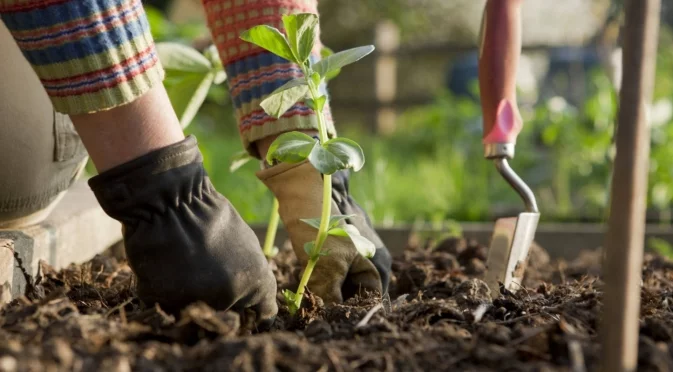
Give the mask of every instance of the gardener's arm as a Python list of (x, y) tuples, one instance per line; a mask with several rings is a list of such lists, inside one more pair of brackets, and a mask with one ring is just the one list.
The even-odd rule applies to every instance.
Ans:
[(254, 308), (262, 320), (268, 320), (276, 314), (276, 284), (254, 234), (224, 197), (214, 189), (203, 168), (201, 155), (194, 138), (185, 139), (161, 82), (163, 75), (142, 5), (139, 0), (78, 0), (62, 1), (0, 0), (0, 16), (40, 79), (56, 110), (70, 115), (100, 174), (89, 181), (104, 211), (123, 224), (125, 248), (130, 264), (138, 278), (138, 294), (150, 305), (158, 301), (166, 310), (177, 310), (193, 301), (205, 301), (217, 308)]
[[(290, 131), (301, 131), (317, 135), (318, 125), (317, 115), (302, 102), (296, 104), (277, 120), (267, 115), (260, 106), (261, 101), (275, 90), (294, 78), (302, 76), (300, 67), (240, 39), (241, 32), (257, 25), (268, 25), (283, 30), (282, 15), (290, 13), (317, 13), (317, 0), (244, 0), (240, 1), (220, 0), (203, 0), (213, 38), (227, 72), (229, 89), (235, 108), (241, 139), (246, 149), (253, 155), (263, 159), (270, 144), (279, 134)], [(331, 253), (319, 260), (308, 287), (327, 301), (339, 302), (362, 289), (385, 291), (389, 281), (391, 261), (389, 253), (373, 229), (366, 214), (349, 196), (347, 172), (341, 172), (333, 176), (333, 214), (353, 214), (357, 216), (348, 220), (365, 236), (377, 245), (377, 252), (371, 261), (359, 255), (351, 243), (334, 237), (329, 237), (323, 249)], [(298, 165), (281, 164), (262, 171), (257, 174), (278, 199), (280, 216), (290, 236), (295, 252), (302, 263), (306, 263), (308, 257), (303, 248), (305, 243), (314, 240), (316, 230), (299, 220), (306, 218), (318, 218), (321, 213), (323, 183), (320, 175), (310, 163), (306, 162)], [(328, 136), (336, 136), (328, 102), (324, 110), (326, 118)], [(321, 41), (318, 33), (315, 47), (310, 58), (316, 60), (320, 58)], [(327, 91), (324, 85), (320, 88), (326, 96)]]

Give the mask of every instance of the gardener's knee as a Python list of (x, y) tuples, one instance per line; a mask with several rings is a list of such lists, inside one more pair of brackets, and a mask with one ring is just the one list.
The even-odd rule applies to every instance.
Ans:
[(33, 216), (53, 205), (54, 201), (73, 183), (86, 160), (86, 153), (68, 117), (55, 113), (38, 78), (15, 44), (4, 24), (0, 21), (0, 45), (4, 46), (0, 58), (0, 137), (0, 228), (8, 226), (8, 221), (35, 222), (35, 218), (26, 220), (26, 216)]

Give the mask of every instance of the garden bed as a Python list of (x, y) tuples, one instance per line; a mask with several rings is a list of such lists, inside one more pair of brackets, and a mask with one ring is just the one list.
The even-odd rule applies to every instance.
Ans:
[[(84, 265), (72, 265), (59, 273), (42, 264), (42, 274), (29, 289), (30, 293), (5, 306), (0, 312), (0, 371), (23, 370), (146, 370), (339, 371), (362, 370), (400, 371), (477, 370), (567, 370), (595, 369), (600, 354), (596, 329), (601, 308), (602, 283), (597, 276), (599, 253), (588, 253), (571, 262), (550, 261), (545, 251), (538, 247), (533, 250), (524, 289), (491, 302), (486, 285), (477, 278), (483, 273), (486, 248), (464, 240), (450, 239), (436, 244), (410, 247), (393, 264), (394, 275), (389, 297), (383, 299), (367, 294), (336, 306), (323, 306), (319, 298), (311, 296), (297, 318), (290, 318), (283, 304), (272, 330), (267, 332), (252, 332), (246, 313), (216, 312), (202, 304), (194, 304), (177, 317), (166, 314), (159, 308), (144, 308), (134, 296), (132, 272), (122, 260), (100, 255)], [(643, 270), (644, 286), (642, 292), (640, 355), (640, 370), (673, 370), (673, 263), (658, 256), (648, 255)], [(296, 289), (298, 268), (290, 250), (282, 250), (272, 263), (280, 288)]]

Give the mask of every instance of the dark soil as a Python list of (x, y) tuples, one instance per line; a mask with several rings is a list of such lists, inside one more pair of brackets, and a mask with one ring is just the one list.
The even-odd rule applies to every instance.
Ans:
[[(515, 294), (508, 293), (492, 302), (487, 287), (478, 279), (483, 272), (486, 248), (464, 240), (450, 239), (433, 246), (411, 248), (394, 262), (394, 276), (389, 296), (382, 299), (375, 295), (364, 294), (341, 305), (324, 306), (319, 298), (310, 295), (298, 317), (290, 317), (279, 296), (280, 312), (271, 332), (255, 332), (246, 315), (229, 312), (217, 312), (203, 304), (193, 304), (179, 316), (167, 315), (159, 307), (145, 308), (134, 296), (133, 274), (124, 262), (101, 255), (87, 263), (57, 272), (45, 265), (30, 294), (5, 306), (0, 312), (0, 371), (28, 370), (121, 371), (203, 370), (270, 371), (487, 371), (569, 371), (596, 370), (598, 358), (597, 327), (601, 310), (602, 284), (597, 275), (598, 254), (588, 254), (573, 262), (550, 262), (545, 252), (537, 246), (533, 252), (524, 288)], [(656, 256), (647, 256), (643, 271), (640, 349), (640, 371), (673, 371), (673, 263)], [(298, 269), (290, 251), (284, 250), (272, 261), (280, 289), (296, 287)]]

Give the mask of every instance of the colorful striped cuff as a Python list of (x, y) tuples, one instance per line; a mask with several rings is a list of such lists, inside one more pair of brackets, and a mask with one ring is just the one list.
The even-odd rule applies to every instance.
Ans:
[(130, 102), (139, 97), (163, 79), (163, 70), (159, 62), (141, 0), (0, 0), (0, 15), (26, 58), (38, 75), (56, 110), (66, 114), (80, 114), (105, 110)]
[[(292, 79), (304, 76), (299, 66), (239, 39), (240, 33), (256, 25), (265, 24), (282, 29), (282, 14), (304, 12), (317, 13), (317, 0), (203, 0), (207, 15), (209, 26), (227, 73), (229, 89), (235, 109), (235, 113), (244, 147), (254, 156), (258, 156), (252, 143), (265, 137), (293, 130), (308, 129), (319, 129), (316, 114), (302, 102), (295, 104), (279, 120), (267, 115), (260, 106), (261, 101), (278, 88)], [(329, 135), (334, 137), (335, 131), (328, 103), (324, 110)], [(321, 45), (318, 38), (311, 59), (316, 62), (319, 58)], [(324, 84), (321, 88), (323, 95), (328, 93)]]

